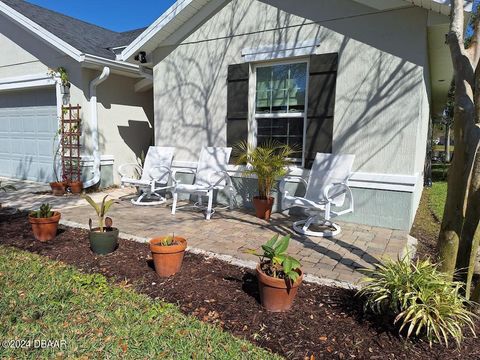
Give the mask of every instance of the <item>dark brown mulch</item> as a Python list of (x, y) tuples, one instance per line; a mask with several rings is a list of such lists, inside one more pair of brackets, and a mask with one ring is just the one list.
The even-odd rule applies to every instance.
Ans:
[(480, 345), (477, 340), (470, 337), (465, 340), (461, 349), (446, 349), (436, 344), (431, 350), (425, 342), (408, 342), (398, 337), (394, 330), (381, 325), (362, 313), (361, 304), (353, 291), (304, 283), (301, 287), (291, 312), (280, 314), (266, 313), (259, 304), (256, 279), (252, 271), (227, 264), (221, 261), (191, 254), (186, 255), (182, 272), (164, 281), (157, 277), (149, 260), (150, 254), (147, 245), (121, 239), (119, 247), (113, 254), (105, 256), (95, 256), (89, 249), (87, 234), (84, 230), (61, 227), (59, 235), (52, 243), (42, 244), (33, 239), (25, 214), (16, 216), (0, 219), (1, 245), (9, 245), (73, 265), (85, 272), (103, 274), (115, 281), (127, 281), (140, 292), (177, 305), (184, 313), (193, 315), (203, 321), (216, 324), (225, 330), (291, 359), (303, 359), (312, 355), (316, 358), (353, 359), (480, 359)]

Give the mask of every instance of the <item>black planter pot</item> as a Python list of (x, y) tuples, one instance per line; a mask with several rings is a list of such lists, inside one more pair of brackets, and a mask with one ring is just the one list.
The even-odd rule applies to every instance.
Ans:
[(111, 231), (99, 232), (99, 227), (92, 230), (94, 231), (90, 231), (89, 236), (91, 250), (97, 254), (104, 255), (108, 254), (114, 251), (118, 244), (118, 240), (119, 230), (116, 228), (112, 228)]

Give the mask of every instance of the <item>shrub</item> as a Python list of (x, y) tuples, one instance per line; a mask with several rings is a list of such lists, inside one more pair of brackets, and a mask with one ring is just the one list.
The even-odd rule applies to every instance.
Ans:
[(438, 270), (436, 265), (427, 260), (418, 260), (412, 264), (407, 256), (402, 260), (395, 261), (389, 260), (377, 265), (375, 269), (367, 269), (368, 277), (363, 280), (365, 286), (358, 293), (365, 297), (365, 310), (369, 309), (377, 314), (394, 316), (394, 325), (400, 325), (399, 333), (405, 329), (407, 338), (413, 335), (427, 337), (431, 347), (433, 342), (443, 343), (447, 346), (450, 337), (454, 339), (459, 346), (463, 338), (463, 331), (465, 327), (469, 328), (475, 337), (474, 320), (475, 315), (466, 308), (471, 305), (461, 294), (463, 283), (449, 280), (447, 276)]

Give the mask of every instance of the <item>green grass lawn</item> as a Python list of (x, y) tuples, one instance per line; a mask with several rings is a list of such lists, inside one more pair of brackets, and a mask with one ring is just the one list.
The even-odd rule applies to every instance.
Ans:
[(447, 182), (443, 181), (444, 182), (434, 182), (432, 186), (428, 191), (428, 201), (429, 207), (432, 212), (437, 219), (441, 220), (443, 216), (447, 192)]
[(0, 358), (114, 358), (147, 359), (159, 358), (174, 359), (277, 359), (278, 357), (243, 340), (236, 338), (216, 327), (201, 322), (194, 318), (181, 314), (175, 306), (156, 301), (137, 293), (125, 286), (111, 285), (102, 275), (85, 275), (71, 267), (19, 250), (0, 246), (0, 341), (17, 339), (34, 340), (64, 340), (67, 345), (60, 348), (34, 349), (20, 349), (0, 348)]

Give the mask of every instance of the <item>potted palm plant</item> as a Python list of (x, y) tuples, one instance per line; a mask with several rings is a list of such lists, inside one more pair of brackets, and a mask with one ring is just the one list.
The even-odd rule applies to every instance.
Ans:
[(187, 242), (184, 238), (175, 236), (160, 237), (150, 240), (150, 249), (151, 251), (156, 273), (161, 277), (168, 277), (180, 271), (183, 261), (185, 251), (187, 246)]
[(259, 255), (254, 249), (247, 252), (260, 257), (260, 262), (256, 268), (260, 297), (262, 305), (266, 310), (274, 312), (281, 312), (289, 310), (292, 305), (298, 289), (303, 280), (303, 274), (300, 262), (296, 259), (288, 255), (286, 251), (289, 245), (290, 235), (284, 236), (281, 239), (277, 233), (266, 244), (262, 245), (263, 253)]
[(118, 244), (119, 229), (112, 227), (113, 221), (111, 218), (106, 216), (111, 207), (116, 201), (112, 199), (107, 201), (108, 194), (103, 198), (101, 203), (96, 203), (90, 196), (86, 195), (84, 197), (89, 204), (94, 208), (98, 218), (98, 227), (92, 228), (92, 219), (89, 219), (89, 224), (90, 232), (89, 234), (90, 246), (93, 252), (102, 255), (108, 254), (114, 251)]
[(29, 221), (31, 225), (34, 236), (38, 241), (44, 242), (52, 240), (56, 237), (58, 224), (62, 215), (58, 212), (52, 211), (50, 204), (46, 203), (41, 205), (40, 210), (32, 211), (29, 215)]
[(284, 176), (288, 173), (288, 165), (292, 163), (291, 157), (296, 151), (291, 147), (275, 141), (267, 141), (261, 146), (254, 147), (245, 142), (243, 142), (236, 146), (237, 157), (236, 161), (238, 165), (247, 164), (246, 170), (242, 171), (245, 176), (255, 175), (258, 180), (258, 196), (253, 197), (253, 202), (256, 212), (256, 216), (262, 219), (269, 220), (274, 202), (274, 198), (271, 195), (275, 180)]

